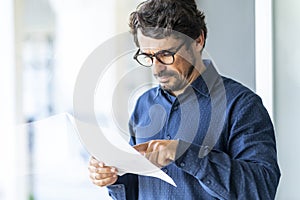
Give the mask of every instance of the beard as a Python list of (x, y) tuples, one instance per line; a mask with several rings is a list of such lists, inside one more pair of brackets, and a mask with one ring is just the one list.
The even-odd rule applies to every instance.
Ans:
[(183, 89), (189, 84), (189, 80), (192, 73), (194, 69), (194, 67), (195, 66), (191, 65), (188, 70), (187, 74), (179, 74), (178, 72), (171, 70), (167, 70), (163, 71), (158, 74), (154, 75), (155, 77), (160, 83), (161, 88), (166, 91), (170, 92), (174, 92), (179, 91)]

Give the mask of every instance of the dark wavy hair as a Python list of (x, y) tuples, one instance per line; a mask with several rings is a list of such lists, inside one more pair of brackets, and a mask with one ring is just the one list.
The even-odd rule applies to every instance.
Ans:
[[(199, 11), (195, 2), (195, 0), (148, 0), (138, 5), (136, 11), (132, 12), (130, 15), (129, 25), (131, 30), (130, 30), (134, 37), (134, 40), (137, 46), (139, 46), (137, 38), (137, 29), (141, 30), (142, 34), (151, 38), (160, 39), (171, 36), (175, 32), (179, 32), (188, 36), (193, 39), (197, 38), (202, 34), (204, 35), (204, 39), (206, 41), (207, 33), (207, 29), (203, 12)], [(205, 47), (205, 41), (204, 42)]]

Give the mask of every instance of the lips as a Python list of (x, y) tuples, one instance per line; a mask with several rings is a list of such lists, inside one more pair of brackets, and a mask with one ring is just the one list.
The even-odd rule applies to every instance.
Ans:
[(170, 76), (161, 76), (156, 78), (158, 79), (157, 80), (161, 83), (165, 83), (169, 82)]

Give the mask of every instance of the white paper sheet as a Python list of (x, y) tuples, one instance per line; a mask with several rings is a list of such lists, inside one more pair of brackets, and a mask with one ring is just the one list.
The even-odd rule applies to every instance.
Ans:
[[(154, 165), (131, 146), (128, 143), (128, 142), (113, 130), (106, 128), (101, 127), (101, 132), (98, 126), (85, 122), (80, 121), (76, 119), (70, 114), (66, 114), (69, 120), (71, 126), (73, 126), (77, 133), (83, 145), (91, 155), (95, 157), (98, 160), (103, 162), (107, 165), (116, 167), (119, 171), (119, 175), (123, 175), (126, 173), (132, 173), (140, 175), (147, 176), (155, 177), (167, 182), (172, 185), (176, 187), (176, 185), (171, 177), (166, 174), (159, 168)], [(78, 131), (77, 127), (79, 124), (84, 131)]]

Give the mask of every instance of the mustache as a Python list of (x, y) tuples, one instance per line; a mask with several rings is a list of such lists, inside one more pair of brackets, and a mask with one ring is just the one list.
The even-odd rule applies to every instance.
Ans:
[(177, 73), (175, 71), (169, 70), (164, 70), (156, 74), (154, 74), (155, 77), (159, 77), (170, 76), (177, 76)]

